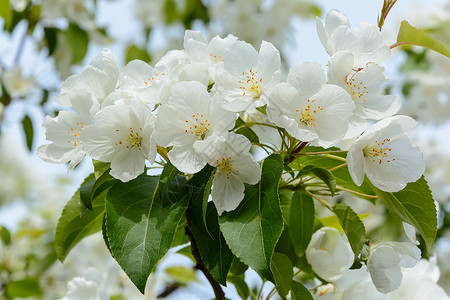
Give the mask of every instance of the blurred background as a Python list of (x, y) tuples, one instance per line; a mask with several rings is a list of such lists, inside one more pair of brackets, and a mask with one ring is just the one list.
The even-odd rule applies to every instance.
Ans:
[[(311, 0), (42, 0), (0, 0), (0, 188), (0, 299), (28, 298), (33, 299), (152, 299), (169, 291), (168, 299), (211, 299), (214, 295), (201, 273), (194, 273), (192, 260), (180, 254), (170, 253), (149, 280), (146, 295), (141, 295), (109, 255), (99, 232), (76, 246), (63, 264), (56, 259), (52, 243), (57, 221), (64, 206), (86, 176), (92, 172), (92, 163), (86, 159), (67, 175), (67, 165), (54, 165), (41, 161), (36, 155), (36, 148), (46, 142), (42, 123), (46, 115), (54, 116), (62, 107), (52, 101), (59, 92), (60, 83), (69, 76), (80, 71), (104, 47), (110, 48), (122, 66), (134, 59), (141, 59), (153, 65), (170, 49), (183, 49), (183, 37), (186, 29), (201, 30), (209, 39), (217, 35), (225, 36), (230, 33), (252, 44), (258, 50), (262, 40), (270, 41), (280, 50), (285, 71), (293, 64), (305, 61), (319, 62), (325, 67), (329, 58), (319, 41), (316, 31), (315, 17), (324, 18), (327, 12), (333, 8), (340, 10), (349, 18), (352, 28), (360, 22), (376, 23), (383, 1), (342, 0), (338, 1)], [(435, 251), (441, 271), (440, 285), (450, 292), (450, 60), (444, 56), (418, 47), (395, 48), (392, 57), (384, 63), (389, 81), (385, 89), (403, 99), (402, 113), (415, 118), (420, 124), (418, 140), (427, 162), (426, 177), (439, 207), (439, 228)], [(396, 2), (383, 28), (387, 44), (395, 44), (401, 20), (407, 20), (412, 25), (425, 31), (446, 44), (450, 44), (450, 2), (444, 0), (410, 1)], [(250, 289), (259, 289), (261, 282), (250, 270), (246, 276)], [(68, 287), (78, 285), (89, 287), (89, 294), (68, 294)], [(229, 283), (225, 294), (232, 299), (240, 299), (235, 287)], [(371, 219), (388, 217), (374, 208)], [(382, 226), (383, 220), (377, 219), (373, 226)], [(175, 291), (170, 293), (169, 287), (175, 287)]]

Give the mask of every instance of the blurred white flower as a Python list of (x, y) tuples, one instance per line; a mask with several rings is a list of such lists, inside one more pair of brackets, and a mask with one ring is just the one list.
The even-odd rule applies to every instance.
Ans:
[(367, 268), (370, 273), (372, 280), (378, 291), (385, 294), (396, 290), (400, 285), (402, 281), (402, 276), (401, 267), (408, 268), (414, 267), (420, 258), (420, 251), (417, 246), (409, 242), (381, 242), (370, 247), (369, 257), (367, 263)]
[(337, 229), (329, 227), (322, 227), (314, 233), (308, 246), (306, 252), (307, 261), (311, 264), (313, 271), (322, 278), (328, 281), (335, 281), (344, 276), (353, 263), (354, 259), (354, 254), (346, 237), (341, 235)]
[(28, 95), (36, 85), (35, 80), (33, 76), (23, 77), (21, 68), (19, 65), (15, 65), (14, 67), (8, 70), (3, 71), (1, 75), (1, 80), (5, 88), (9, 95), (13, 98), (24, 97)]
[(406, 116), (395, 116), (389, 118), (383, 119), (372, 126), (361, 135), (354, 143), (349, 150), (347, 156), (348, 169), (353, 180), (359, 187), (363, 183), (365, 174), (374, 186), (384, 191), (391, 192), (395, 192), (399, 191), (405, 187), (407, 183), (416, 181), (420, 178), (425, 169), (425, 163), (421, 152), (418, 147), (413, 146), (411, 139), (414, 135), (418, 123), (411, 118)]

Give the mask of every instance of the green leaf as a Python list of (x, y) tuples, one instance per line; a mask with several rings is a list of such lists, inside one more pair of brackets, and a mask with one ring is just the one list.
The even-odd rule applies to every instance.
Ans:
[[(332, 216), (323, 217), (318, 220), (322, 223), (323, 227), (332, 227), (338, 230), (340, 234), (343, 234), (344, 233), (344, 229), (343, 229), (339, 219), (336, 215), (330, 215)], [(358, 214), (358, 218), (361, 220), (365, 220), (366, 218), (370, 216), (370, 213), (365, 213), (367, 214)]]
[(12, 13), (9, 0), (0, 0), (0, 17), (4, 19), (5, 23), (5, 28), (9, 28), (11, 24), (12, 18)]
[(100, 161), (96, 160), (92, 160), (94, 168), (94, 170), (95, 178), (97, 179), (103, 175), (106, 171), (110, 169), (110, 163)]
[(193, 282), (198, 281), (198, 280), (195, 273), (195, 269), (191, 267), (179, 266), (173, 266), (175, 267), (170, 267), (165, 270), (166, 273), (176, 282), (185, 285), (191, 282)]
[(30, 152), (32, 150), (33, 136), (34, 134), (33, 129), (33, 125), (31, 120), (29, 116), (27, 114), (22, 121), (22, 125), (25, 135), (27, 148), (28, 148)]
[(28, 277), (23, 279), (10, 282), (6, 287), (6, 294), (10, 299), (15, 298), (26, 298), (36, 296), (42, 296), (43, 292), (40, 286), (38, 278)]
[(236, 130), (235, 134), (239, 134), (243, 135), (249, 139), (251, 143), (259, 143), (259, 138), (256, 134), (251, 128), (243, 126)]
[(244, 198), (238, 208), (231, 212), (225, 212), (219, 219), (220, 227), (231, 250), (241, 261), (253, 269), (264, 278), (274, 282), (274, 279), (270, 267), (271, 258), (278, 240), (283, 230), (283, 220), (279, 204), (278, 189), (279, 182), (283, 169), (283, 160), (281, 156), (277, 154), (273, 154), (263, 160), (262, 165), (262, 170), (261, 181), (259, 185), (255, 186), (246, 185)]
[(430, 251), (433, 245), (436, 236), (437, 228), (437, 212), (433, 197), (426, 181), (423, 176), (420, 179), (413, 183), (409, 183), (404, 189), (398, 192), (392, 193), (382, 191), (375, 187), (372, 187), (375, 192), (381, 199), (390, 212), (397, 216), (403, 221), (413, 225), (422, 236), (425, 242), (427, 250)]
[(341, 225), (347, 237), (356, 258), (361, 251), (365, 241), (365, 229), (364, 225), (358, 216), (350, 207), (343, 203), (339, 203), (334, 206), (333, 209), (334, 212), (338, 218)]
[(191, 246), (189, 245), (186, 246), (177, 251), (176, 253), (183, 255), (189, 258), (194, 262), (196, 262), (194, 256), (192, 254)]
[(51, 56), (54, 52), (56, 49), (58, 39), (58, 35), (59, 29), (54, 27), (44, 27), (44, 33), (45, 39), (47, 43), (48, 49), (48, 56)]
[(280, 253), (274, 252), (271, 263), (271, 269), (274, 276), (276, 289), (281, 298), (285, 299), (290, 290), (292, 285), (293, 271), (293, 267), (292, 263), (289, 258), (285, 255)]
[(227, 275), (234, 257), (225, 240), (219, 228), (217, 212), (213, 202), (207, 202), (206, 216), (203, 212), (205, 193), (209, 185), (211, 173), (213, 168), (207, 165), (203, 170), (193, 176), (189, 182), (193, 189), (191, 200), (191, 205), (187, 211), (187, 215), (191, 223), (191, 230), (195, 239), (202, 259), (213, 277), (222, 285), (226, 285), (226, 281)]
[[(334, 168), (345, 163), (346, 153), (331, 153), (337, 159), (322, 155), (301, 155), (290, 164), (293, 169), (300, 170), (308, 165), (312, 165), (320, 168), (329, 169)], [(345, 188), (365, 194), (370, 195), (374, 195), (370, 182), (366, 179), (361, 186), (356, 186), (351, 177), (347, 167), (341, 167), (331, 172), (336, 180), (336, 185)], [(324, 149), (320, 147), (305, 147), (300, 153), (307, 153), (340, 150), (337, 148)], [(373, 203), (375, 202), (375, 198), (364, 197), (360, 197)]]
[(236, 257), (234, 257), (233, 261), (230, 268), (230, 273), (232, 273), (234, 275), (241, 275), (245, 273), (245, 272), (248, 268), (248, 266), (243, 263)]
[(87, 52), (88, 47), (89, 39), (88, 33), (77, 25), (73, 23), (70, 23), (68, 29), (64, 32), (67, 45), (71, 51), (72, 55), (72, 63), (75, 64), (81, 62), (85, 56)]
[(311, 239), (312, 235), (314, 231), (314, 220), (315, 212), (313, 199), (310, 196), (296, 192), (293, 196), (291, 202), (289, 218), (287, 225), (289, 229), (289, 233), (295, 249), (296, 254), (299, 256), (303, 255)]
[(334, 196), (336, 189), (336, 180), (333, 174), (328, 170), (324, 168), (319, 167), (312, 165), (308, 165), (304, 167), (303, 167), (299, 173), (297, 177), (299, 177), (305, 175), (312, 175), (322, 180), (328, 187), (332, 195)]
[[(57, 256), (60, 261), (63, 261), (71, 249), (84, 238), (100, 230), (102, 226), (102, 221), (104, 213), (106, 190), (94, 200), (92, 204), (92, 210), (87, 210), (81, 217), (80, 215), (78, 206), (80, 201), (80, 190), (79, 188), (72, 198), (68, 202), (64, 208), (57, 224), (55, 235), (55, 248)], [(92, 174), (86, 178), (83, 184), (93, 179), (94, 175)]]
[(0, 226), (0, 237), (3, 245), (6, 246), (10, 244), (11, 240), (11, 234), (9, 230), (5, 227), (4, 226)]
[(94, 178), (88, 182), (80, 187), (80, 199), (81, 201), (85, 206), (87, 208), (90, 210), (92, 210), (92, 201), (91, 197), (93, 189), (94, 183), (95, 185), (96, 179)]
[(187, 212), (192, 224), (191, 229), (195, 239), (202, 259), (213, 277), (222, 285), (226, 286), (227, 275), (233, 260), (234, 256), (226, 243), (224, 238), (219, 228), (217, 212), (213, 203), (208, 201), (207, 218), (207, 228), (204, 227), (201, 216), (193, 212), (190, 207)]
[(250, 295), (250, 291), (248, 286), (244, 279), (243, 280), (242, 276), (231, 275), (230, 277), (229, 275), (227, 280), (234, 285), (237, 291), (239, 296), (244, 300), (248, 299), (248, 298)]
[(294, 280), (292, 280), (291, 299), (294, 300), (313, 300), (313, 298), (311, 294), (306, 287), (305, 287), (300, 283)]
[(171, 165), (167, 163), (160, 177), (142, 175), (131, 181), (124, 183), (119, 181), (112, 186), (107, 194), (106, 209), (106, 231), (112, 255), (139, 290), (143, 293), (149, 275), (162, 257), (166, 254), (172, 243), (177, 226), (187, 207), (191, 190), (184, 178), (180, 176), (175, 176), (178, 171)]
[(400, 29), (397, 38), (397, 44), (409, 44), (421, 46), (435, 51), (447, 57), (450, 57), (450, 51), (449, 47), (445, 44), (435, 39), (423, 31), (412, 26), (405, 20), (401, 22)]
[(145, 48), (141, 48), (135, 45), (130, 45), (127, 50), (126, 55), (126, 63), (127, 63), (133, 60), (138, 59), (148, 63), (150, 63), (151, 59), (151, 58), (146, 49)]

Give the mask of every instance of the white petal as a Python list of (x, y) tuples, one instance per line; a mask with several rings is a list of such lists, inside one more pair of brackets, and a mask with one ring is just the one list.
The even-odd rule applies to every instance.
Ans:
[(236, 175), (232, 173), (228, 176), (224, 173), (219, 173), (221, 174), (216, 174), (213, 180), (213, 187), (211, 192), (211, 196), (219, 215), (221, 215), (225, 211), (231, 211), (237, 208), (244, 197), (244, 192), (245, 186), (241, 179)]
[(131, 149), (123, 148), (118, 152), (116, 152), (111, 162), (111, 169), (110, 174), (114, 177), (121, 180), (122, 182), (126, 182), (136, 178), (138, 176), (144, 172), (145, 158), (141, 150), (135, 149)]
[(309, 62), (305, 62), (294, 65), (290, 68), (289, 73), (287, 78), (287, 82), (298, 89), (301, 94), (308, 98), (317, 93), (324, 84), (326, 83), (325, 74), (321, 65), (317, 63)]
[(168, 154), (168, 156), (171, 162), (179, 171), (187, 173), (196, 173), (202, 169), (207, 163), (195, 152), (192, 141), (192, 137), (188, 136), (183, 136), (173, 141), (173, 147)]

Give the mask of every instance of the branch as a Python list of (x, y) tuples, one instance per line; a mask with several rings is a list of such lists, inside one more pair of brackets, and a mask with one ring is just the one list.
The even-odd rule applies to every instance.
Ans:
[(191, 224), (190, 220), (186, 217), (188, 225), (185, 228), (185, 233), (189, 238), (191, 245), (191, 251), (197, 263), (196, 268), (197, 269), (203, 272), (203, 273), (209, 282), (212, 287), (214, 291), (216, 300), (226, 300), (225, 295), (220, 284), (217, 281), (211, 274), (204, 263), (202, 259), (196, 242), (191, 229)]

